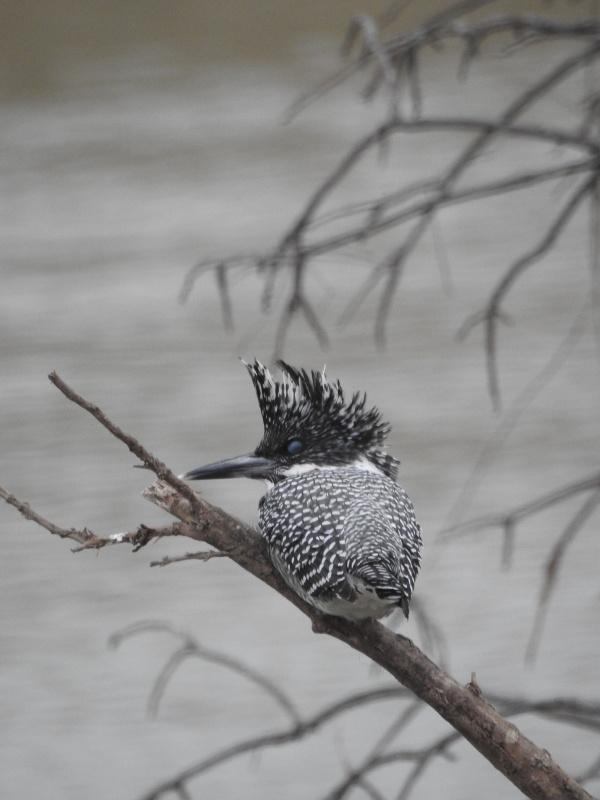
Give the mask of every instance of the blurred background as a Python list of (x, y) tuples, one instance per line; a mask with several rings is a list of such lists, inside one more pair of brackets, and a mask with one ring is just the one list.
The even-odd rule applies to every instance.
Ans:
[[(278, 288), (272, 313), (260, 313), (261, 280), (250, 270), (236, 272), (232, 288), (234, 332), (224, 331), (217, 288), (210, 275), (199, 280), (185, 306), (177, 300), (186, 271), (200, 259), (266, 249), (275, 243), (317, 185), (351, 144), (375, 125), (384, 105), (360, 102), (360, 82), (349, 83), (283, 125), (291, 101), (339, 66), (339, 45), (352, 13), (382, 11), (384, 3), (330, 2), (99, 2), (3, 3), (1, 12), (0, 417), (1, 484), (59, 525), (90, 528), (101, 535), (167, 519), (141, 498), (148, 474), (132, 469), (133, 457), (89, 416), (63, 398), (45, 379), (52, 369), (177, 471), (251, 449), (260, 438), (260, 420), (251, 384), (236, 357), (270, 359), (285, 282)], [(474, 515), (503, 511), (598, 470), (600, 381), (592, 326), (584, 319), (560, 364), (488, 464), (464, 490), (478, 455), (499, 424), (487, 394), (481, 331), (460, 343), (455, 334), (467, 315), (479, 310), (504, 269), (538, 239), (563, 192), (544, 186), (521, 197), (451, 207), (440, 214), (438, 240), (426, 236), (408, 265), (390, 317), (386, 350), (373, 343), (376, 302), (368, 302), (343, 329), (335, 321), (357, 285), (382, 254), (375, 242), (325, 257), (311, 270), (307, 288), (332, 340), (325, 353), (300, 318), (291, 327), (283, 355), (293, 363), (327, 369), (350, 390), (363, 389), (393, 425), (389, 450), (402, 459), (401, 480), (414, 499), (426, 542), (417, 595), (446, 636), (448, 668), (463, 683), (475, 672), (483, 689), (542, 698), (570, 695), (598, 700), (599, 657), (598, 515), (577, 535), (563, 567), (535, 664), (524, 664), (545, 558), (578, 505), (567, 503), (526, 521), (518, 529), (512, 568), (503, 570), (497, 529), (449, 540), (437, 535), (446, 525)], [(0, 785), (3, 797), (130, 799), (224, 744), (287, 724), (275, 704), (244, 680), (209, 664), (187, 661), (172, 679), (157, 719), (148, 719), (145, 706), (154, 678), (174, 646), (168, 635), (142, 636), (109, 651), (109, 634), (141, 619), (163, 619), (194, 634), (203, 644), (236, 655), (283, 686), (307, 714), (350, 691), (390, 682), (356, 653), (313, 633), (297, 611), (224, 559), (149, 570), (149, 560), (190, 550), (189, 542), (158, 542), (134, 555), (123, 547), (79, 555), (4, 505), (0, 510)], [(506, 409), (562, 345), (589, 292), (589, 219), (582, 210), (572, 221), (549, 256), (527, 274), (509, 302), (515, 325), (501, 331), (499, 366)], [(377, 737), (399, 708), (380, 704), (337, 722), (313, 738), (208, 773), (190, 788), (204, 797), (301, 798), (321, 796)], [(422, 71), (425, 108), (438, 113), (500, 110), (526, 83), (568, 52), (568, 45), (555, 44), (478, 62), (466, 86), (456, 79), (457, 52), (430, 53)], [(388, 158), (367, 160), (344, 189), (349, 200), (372, 196), (440, 167), (465, 139), (453, 134), (401, 138)], [(514, 798), (518, 791), (465, 743), (454, 748), (458, 763), (441, 760), (424, 775), (414, 796), (429, 797), (441, 787), (446, 798)], [(518, 724), (573, 774), (585, 768), (596, 752), (591, 734), (525, 716)], [(263, 486), (233, 480), (206, 485), (205, 497), (251, 522)], [(481, 176), (500, 175), (539, 156), (521, 140), (487, 151), (475, 166)], [(541, 118), (569, 121), (576, 112), (582, 75), (560, 86), (540, 111)], [(427, 712), (405, 733), (400, 746), (424, 744), (446, 725)], [(414, 3), (404, 11), (407, 26), (444, 3)], [(389, 792), (409, 767), (397, 765), (379, 778)], [(578, 4), (557, 7), (564, 19), (590, 10)], [(402, 631), (421, 641), (413, 618)]]

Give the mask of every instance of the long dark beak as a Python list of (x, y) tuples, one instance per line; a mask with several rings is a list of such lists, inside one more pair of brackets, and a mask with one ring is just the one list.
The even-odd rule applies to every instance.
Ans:
[(190, 470), (181, 477), (185, 480), (200, 480), (238, 477), (261, 478), (266, 477), (273, 467), (274, 461), (251, 454), (247, 454), (216, 462)]

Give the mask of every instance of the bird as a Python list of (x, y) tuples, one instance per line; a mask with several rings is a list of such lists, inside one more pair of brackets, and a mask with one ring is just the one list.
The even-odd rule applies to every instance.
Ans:
[(329, 381), (324, 370), (310, 372), (278, 360), (281, 377), (278, 381), (257, 358), (251, 363), (242, 360), (254, 385), (264, 427), (263, 437), (253, 452), (192, 469), (180, 477), (189, 481), (237, 477), (264, 479), (267, 489), (259, 502), (258, 530), (265, 540), (272, 563), (290, 588), (320, 612), (355, 621), (383, 618), (399, 607), (406, 618), (421, 560), (422, 536), (411, 499), (397, 481), (399, 461), (384, 450), (384, 442), (391, 429), (376, 407), (368, 407), (366, 393), (345, 394), (339, 381)]

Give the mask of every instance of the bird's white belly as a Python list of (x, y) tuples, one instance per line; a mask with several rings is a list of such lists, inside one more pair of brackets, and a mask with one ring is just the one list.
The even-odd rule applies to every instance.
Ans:
[(361, 620), (371, 618), (378, 619), (390, 614), (397, 606), (389, 601), (378, 597), (377, 595), (366, 592), (357, 594), (356, 599), (352, 601), (341, 599), (336, 599), (321, 601), (317, 598), (306, 598), (310, 603), (325, 613), (346, 618), (352, 620)]
[(324, 613), (345, 618), (351, 620), (361, 620), (371, 618), (379, 619), (391, 613), (398, 606), (393, 600), (380, 598), (371, 587), (367, 587), (362, 580), (349, 577), (355, 592), (355, 600), (349, 600), (338, 598), (322, 598), (308, 594), (297, 580), (289, 571), (286, 564), (278, 555), (277, 551), (273, 549), (270, 554), (274, 564), (286, 582), (303, 600)]

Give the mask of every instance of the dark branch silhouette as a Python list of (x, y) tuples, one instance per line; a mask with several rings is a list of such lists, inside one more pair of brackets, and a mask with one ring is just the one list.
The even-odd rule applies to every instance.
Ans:
[[(226, 324), (230, 323), (230, 297), (225, 277), (230, 269), (254, 269), (264, 281), (262, 304), (264, 311), (271, 307), (274, 285), (280, 272), (291, 271), (292, 279), (288, 296), (284, 299), (275, 338), (275, 354), (282, 355), (289, 326), (300, 315), (323, 347), (328, 344), (328, 333), (305, 290), (306, 274), (319, 256), (365, 242), (387, 231), (397, 232), (398, 241), (366, 274), (362, 284), (348, 303), (341, 321), (349, 322), (372, 292), (380, 292), (373, 331), (377, 342), (383, 346), (393, 305), (403, 274), (424, 236), (443, 207), (522, 190), (543, 182), (555, 181), (570, 175), (581, 175), (581, 183), (555, 219), (549, 221), (540, 242), (514, 261), (499, 279), (483, 311), (473, 314), (464, 325), (463, 333), (479, 322), (485, 325), (485, 351), (490, 395), (495, 408), (500, 406), (500, 380), (498, 370), (498, 322), (503, 320), (502, 301), (523, 273), (555, 246), (561, 231), (584, 203), (597, 208), (600, 162), (600, 142), (597, 135), (598, 97), (590, 88), (582, 99), (580, 114), (574, 114), (571, 127), (520, 123), (518, 119), (545, 100), (558, 85), (595, 62), (600, 55), (600, 23), (595, 19), (568, 21), (531, 15), (506, 15), (472, 22), (467, 15), (497, 3), (493, 0), (453, 3), (412, 30), (389, 33), (395, 23), (401, 23), (401, 8), (376, 19), (360, 14), (351, 20), (342, 50), (347, 56), (358, 47), (358, 56), (292, 107), (291, 117), (307, 104), (361, 70), (370, 73), (364, 94), (368, 99), (381, 90), (388, 98), (386, 117), (355, 143), (318, 185), (273, 249), (264, 252), (202, 261), (187, 274), (180, 297), (188, 297), (196, 280), (209, 268), (216, 268)], [(581, 46), (520, 93), (500, 113), (469, 117), (436, 117), (423, 114), (424, 96), (419, 65), (429, 50), (457, 40), (463, 47), (460, 72), (464, 79), (471, 64), (484, 57), (483, 46), (492, 37), (502, 42), (505, 54), (542, 42), (564, 40)], [(390, 144), (395, 137), (409, 135), (423, 136), (442, 131), (466, 134), (471, 139), (435, 178), (427, 177), (380, 197), (323, 210), (366, 154)], [(554, 152), (547, 167), (533, 171), (523, 168), (503, 180), (489, 180), (465, 188), (462, 184), (475, 160), (498, 139), (508, 137), (524, 137), (541, 145), (552, 143), (570, 160), (557, 166), (558, 152)], [(591, 228), (592, 263), (599, 264), (597, 224)], [(412, 115), (401, 112), (401, 90), (406, 89), (411, 99)], [(591, 269), (595, 297), (600, 296), (600, 269)], [(587, 157), (573, 160), (573, 150)]]

